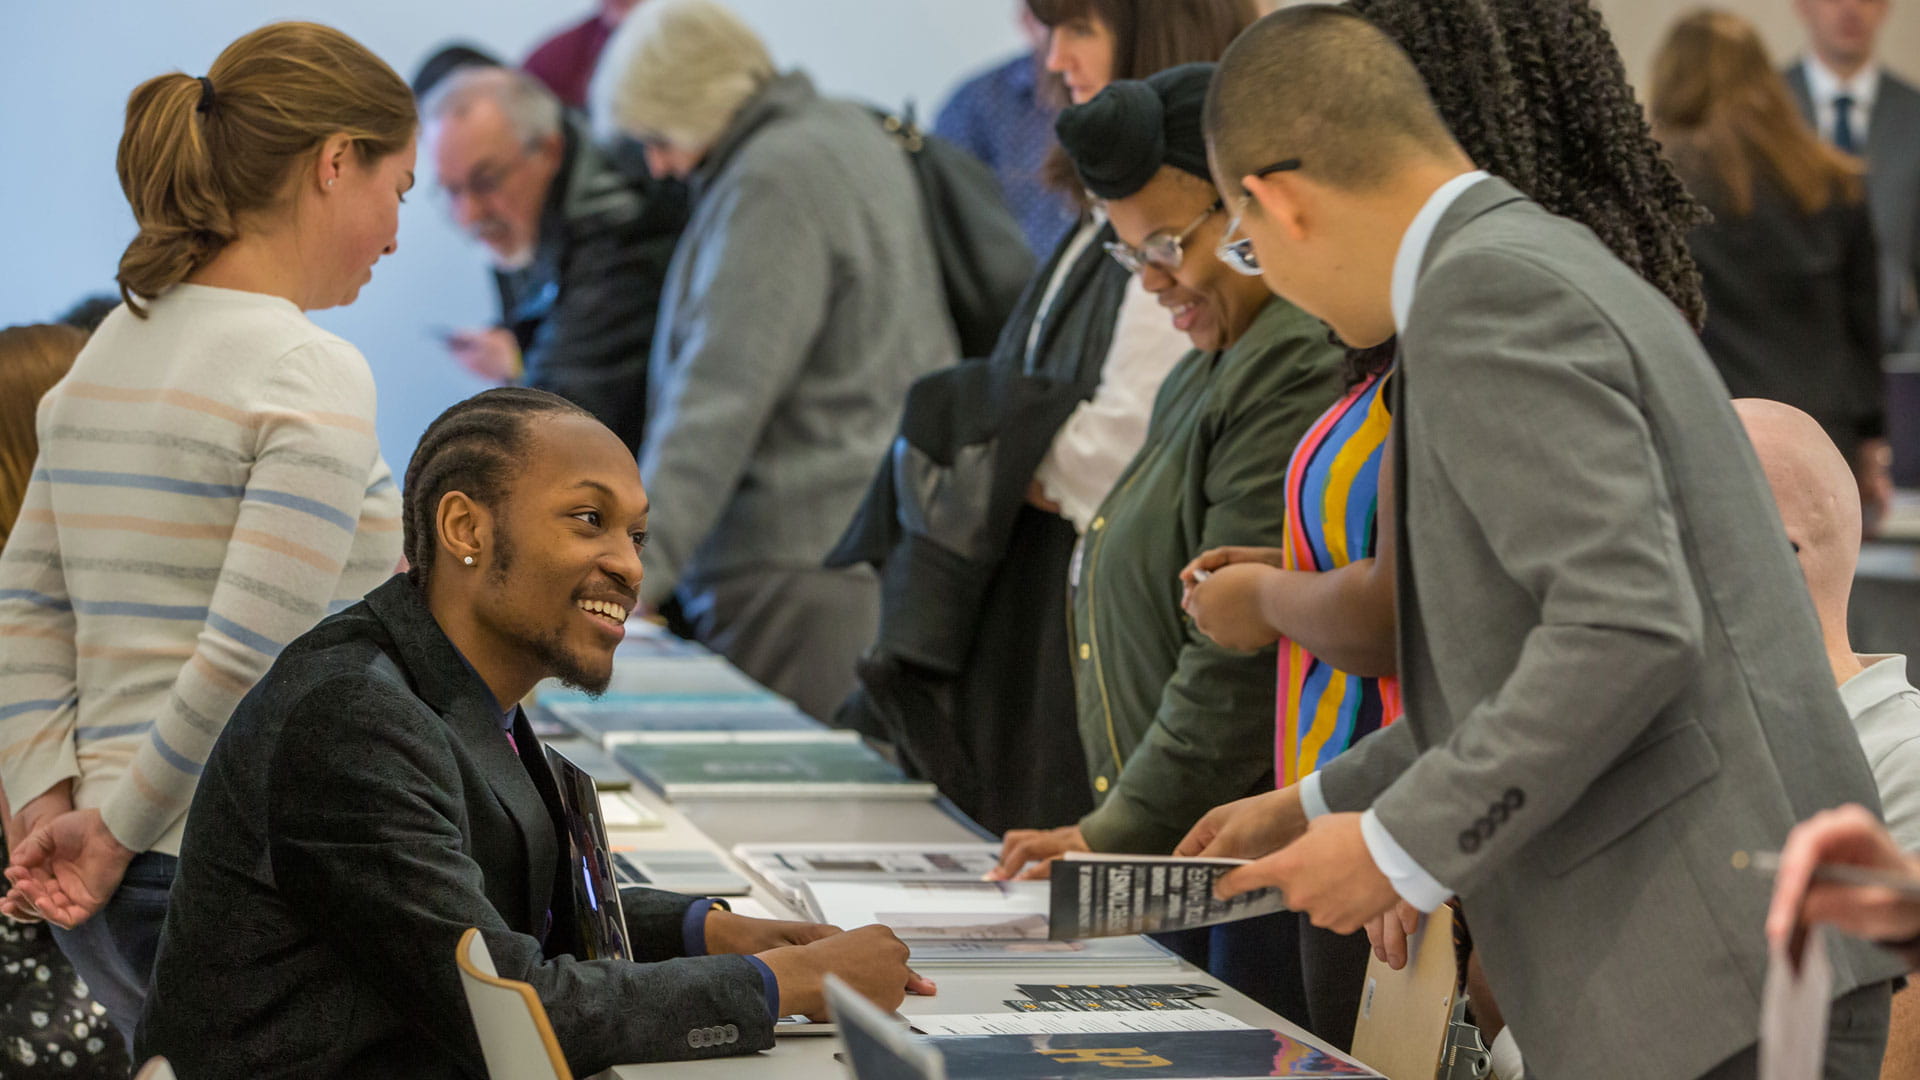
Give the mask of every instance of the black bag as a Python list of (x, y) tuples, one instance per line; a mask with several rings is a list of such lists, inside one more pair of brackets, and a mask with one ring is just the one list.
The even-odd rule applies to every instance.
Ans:
[(949, 310), (965, 359), (988, 356), (1035, 269), (1035, 260), (1018, 223), (1005, 204), (998, 181), (987, 166), (963, 148), (917, 127), (910, 106), (902, 117), (875, 111), (884, 128), (907, 152), (917, 180)]

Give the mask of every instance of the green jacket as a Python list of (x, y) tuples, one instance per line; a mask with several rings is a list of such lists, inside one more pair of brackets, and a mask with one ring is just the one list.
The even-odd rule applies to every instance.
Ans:
[(1222, 352), (1192, 352), (1173, 369), (1157, 395), (1146, 441), (1102, 505), (1086, 536), (1072, 614), (1078, 721), (1097, 807), (1080, 822), (1086, 841), (1095, 852), (1167, 853), (1208, 808), (1272, 787), (1277, 659), (1274, 648), (1250, 655), (1216, 646), (1181, 612), (1178, 573), (1195, 555), (1220, 544), (1281, 546), (1286, 524), (1285, 476), (1291, 452), (1314, 420), (1336, 401), (1342, 389), (1341, 357), (1322, 323), (1281, 299), (1265, 305), (1241, 340)]

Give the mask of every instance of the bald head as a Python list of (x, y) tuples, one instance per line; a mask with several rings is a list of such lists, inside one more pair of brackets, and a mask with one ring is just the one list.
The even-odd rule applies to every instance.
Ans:
[[(1733, 403), (1760, 460), (1790, 541), (1794, 543), (1825, 632), (1844, 634), (1845, 613), (1861, 541), (1862, 519), (1857, 483), (1844, 457), (1813, 418), (1799, 410), (1777, 402), (1759, 399), (1742, 399)], [(1836, 617), (1839, 627), (1826, 625)]]
[(1215, 173), (1223, 185), (1282, 160), (1299, 158), (1301, 174), (1342, 189), (1363, 190), (1382, 182), (1412, 155), (1461, 156), (1412, 61), (1388, 35), (1342, 5), (1310, 4), (1284, 8), (1260, 19), (1239, 36), (1222, 57), (1207, 100), (1206, 127)]

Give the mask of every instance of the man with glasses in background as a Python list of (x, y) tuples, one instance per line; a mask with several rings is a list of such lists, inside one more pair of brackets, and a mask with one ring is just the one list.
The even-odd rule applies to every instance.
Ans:
[(625, 175), (608, 160), (550, 90), (525, 73), (496, 66), (459, 69), (431, 90), (421, 105), (426, 142), (448, 210), (461, 229), (488, 247), (501, 302), (498, 326), (446, 332), (448, 351), (468, 371), (493, 383), (514, 383), (556, 392), (591, 411), (632, 449), (640, 445), (646, 410), (647, 365), (663, 278), (686, 217), (686, 199), (681, 185)]

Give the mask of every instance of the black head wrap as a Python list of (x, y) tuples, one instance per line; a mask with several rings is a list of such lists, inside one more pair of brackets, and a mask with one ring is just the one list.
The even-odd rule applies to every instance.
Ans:
[(1188, 63), (1158, 72), (1144, 80), (1121, 80), (1110, 84), (1086, 104), (1064, 108), (1056, 123), (1056, 134), (1087, 190), (1100, 199), (1118, 199), (1137, 193), (1164, 165), (1178, 168), (1211, 183), (1203, 126), (1204, 101), (1217, 64)]

